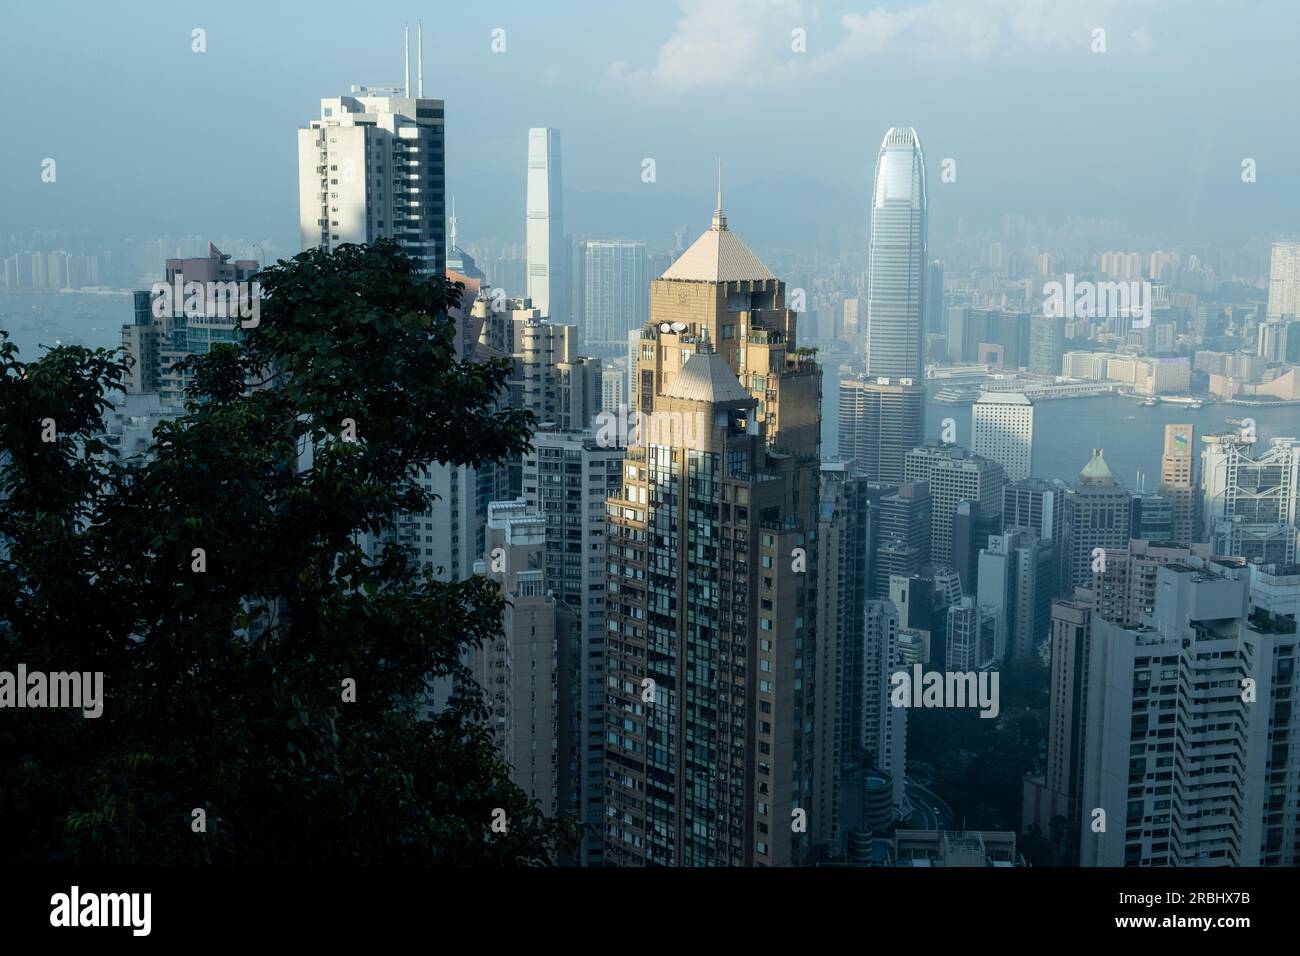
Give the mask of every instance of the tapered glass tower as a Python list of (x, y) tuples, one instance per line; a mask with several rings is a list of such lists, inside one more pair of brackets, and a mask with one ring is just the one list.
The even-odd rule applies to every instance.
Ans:
[(925, 169), (920, 139), (913, 128), (891, 128), (884, 138), (877, 161), (871, 215), (868, 286), (866, 375), (870, 377), (910, 378), (919, 385), (922, 380), (922, 325), (924, 313), (927, 248)]

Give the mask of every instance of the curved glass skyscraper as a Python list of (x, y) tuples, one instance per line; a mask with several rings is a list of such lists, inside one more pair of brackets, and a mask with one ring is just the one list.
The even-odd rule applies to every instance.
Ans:
[(909, 378), (922, 385), (922, 327), (925, 305), (925, 283), (927, 258), (926, 183), (924, 160), (920, 140), (913, 128), (890, 128), (882, 143), (876, 167), (871, 216), (867, 305), (867, 344), (866, 371), (868, 378)]
[(919, 137), (913, 128), (891, 128), (884, 138), (877, 162), (871, 216), (867, 298), (865, 376), (841, 381), (839, 454), (851, 462), (855, 470), (874, 480), (895, 483), (903, 480), (905, 453), (924, 443), (924, 391), (922, 347), (927, 258), (925, 170)]

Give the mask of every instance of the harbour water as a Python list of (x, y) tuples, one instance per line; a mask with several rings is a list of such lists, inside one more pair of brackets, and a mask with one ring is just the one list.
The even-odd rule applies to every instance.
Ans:
[[(1102, 396), (1036, 402), (1033, 468), (1035, 476), (1073, 481), (1096, 447), (1103, 447), (1107, 463), (1128, 488), (1136, 491), (1140, 472), (1146, 489), (1154, 490), (1157, 485), (1165, 424), (1192, 423), (1199, 435), (1230, 430), (1227, 419), (1253, 418), (1261, 441), (1280, 436), (1300, 437), (1300, 406), (1270, 408), (1206, 403), (1201, 409), (1168, 404), (1144, 406), (1132, 397)], [(121, 343), (120, 326), (132, 320), (132, 298), (126, 293), (108, 295), (69, 293), (38, 295), (0, 295), (0, 324), (18, 344), (21, 358), (29, 361), (41, 354), (37, 344), (53, 345), (56, 340), (93, 347), (117, 347)], [(971, 407), (936, 404), (932, 399), (944, 382), (929, 383), (926, 413), (926, 437), (939, 439), (945, 418), (954, 419), (958, 443), (969, 447), (971, 432)], [(822, 452), (827, 458), (836, 455), (838, 447), (838, 381), (829, 370), (823, 384)]]
[[(1117, 395), (1040, 401), (1035, 404), (1033, 472), (1036, 477), (1063, 479), (1071, 483), (1089, 459), (1093, 448), (1100, 447), (1109, 466), (1129, 490), (1137, 490), (1142, 473), (1142, 487), (1153, 492), (1158, 485), (1165, 424), (1188, 423), (1195, 427), (1198, 458), (1201, 435), (1234, 430), (1227, 420), (1254, 418), (1258, 440), (1265, 442), (1274, 437), (1300, 437), (1300, 406), (1274, 408), (1207, 403), (1199, 409), (1169, 404), (1142, 406), (1136, 398)], [(958, 443), (969, 448), (971, 437), (971, 406), (939, 405), (933, 401), (937, 383), (929, 384), (926, 408), (926, 439), (940, 439), (944, 418), (954, 419)], [(838, 446), (838, 383), (829, 375), (823, 385), (822, 455), (835, 456)]]

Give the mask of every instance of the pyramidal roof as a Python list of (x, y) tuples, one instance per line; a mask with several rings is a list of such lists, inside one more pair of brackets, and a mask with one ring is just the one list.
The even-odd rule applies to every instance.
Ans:
[(706, 340), (701, 341), (698, 350), (689, 357), (665, 389), (664, 395), (672, 398), (711, 403), (727, 403), (739, 401), (754, 403), (753, 397), (741, 384), (725, 358), (711, 349)]
[(718, 203), (710, 229), (702, 234), (660, 277), (662, 279), (719, 283), (749, 280), (765, 280), (776, 278), (750, 249), (732, 232), (728, 229), (719, 191)]
[(1079, 474), (1079, 478), (1085, 481), (1114, 483), (1114, 474), (1104, 460), (1102, 449), (1098, 448), (1093, 450), (1093, 456)]

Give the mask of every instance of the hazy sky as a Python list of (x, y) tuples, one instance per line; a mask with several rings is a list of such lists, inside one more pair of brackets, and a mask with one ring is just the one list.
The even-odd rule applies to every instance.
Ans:
[[(716, 157), (723, 159), (730, 224), (760, 246), (810, 244), (865, 219), (875, 155), (889, 125), (913, 125), (920, 133), (929, 164), (933, 232), (960, 214), (1073, 214), (1125, 219), (1178, 240), (1300, 232), (1300, 3), (1192, 0), (936, 0), (926, 3), (798, 3), (781, 0), (433, 2), (45, 2), (7, 4), (0, 25), (0, 73), (8, 99), (0, 146), (0, 232), (85, 227), (107, 236), (187, 235), (266, 237), (297, 249), (296, 129), (319, 114), (319, 97), (346, 93), (351, 84), (400, 85), (403, 25), (425, 24), (425, 94), (446, 99), (449, 192), (455, 193), (463, 239), (522, 239), (527, 126), (550, 125), (563, 130), (567, 232), (667, 241), (679, 223), (692, 235), (708, 226)], [(957, 182), (939, 183), (940, 162), (956, 159)], [(56, 158), (58, 182), (41, 183), (41, 161)], [(1241, 183), (1241, 162), (1256, 159), (1258, 182)], [(190, 51), (194, 27), (206, 29), (207, 53)], [(642, 159), (656, 160), (657, 182), (641, 182)], [(1092, 53), (1094, 27), (1106, 30), (1106, 52)], [(493, 29), (505, 30), (506, 52), (491, 50)], [(806, 31), (806, 53), (792, 50), (795, 29)]]

